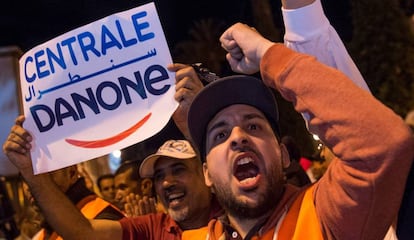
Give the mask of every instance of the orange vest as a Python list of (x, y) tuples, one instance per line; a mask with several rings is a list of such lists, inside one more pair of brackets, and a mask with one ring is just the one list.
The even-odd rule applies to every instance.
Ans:
[[(91, 219), (95, 218), (95, 217), (107, 207), (110, 206), (110, 203), (98, 197), (91, 195), (81, 200), (76, 206), (86, 218)], [(34, 240), (41, 240), (45, 239), (45, 231), (46, 230), (42, 229), (31, 239)], [(49, 240), (64, 240), (55, 232), (53, 232), (50, 236)]]
[[(281, 218), (279, 226), (276, 226), (272, 229), (268, 231), (261, 236), (258, 236), (251, 238), (257, 240), (276, 240), (274, 239), (283, 240), (301, 240), (306, 239), (319, 240), (323, 240), (320, 224), (315, 209), (313, 197), (314, 184), (298, 196), (290, 207), (285, 216)], [(205, 239), (213, 240), (224, 239), (223, 228), (222, 224), (216, 220), (211, 220), (207, 227), (205, 227), (198, 229), (183, 231), (182, 240), (207, 240)]]

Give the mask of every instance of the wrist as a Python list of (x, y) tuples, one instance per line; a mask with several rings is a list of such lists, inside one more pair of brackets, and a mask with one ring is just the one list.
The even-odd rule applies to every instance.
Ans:
[(266, 53), (275, 43), (267, 40), (265, 41), (261, 44), (259, 45), (260, 47), (258, 51), (257, 52), (257, 56), (256, 56), (259, 61), (258, 60), (259, 64), (261, 60)]
[(30, 189), (35, 188), (41, 188), (45, 186), (48, 184), (52, 183), (52, 181), (49, 174), (47, 173), (40, 174), (34, 175), (33, 173), (31, 174), (24, 174), (22, 171), (21, 173), (23, 178), (30, 188)]

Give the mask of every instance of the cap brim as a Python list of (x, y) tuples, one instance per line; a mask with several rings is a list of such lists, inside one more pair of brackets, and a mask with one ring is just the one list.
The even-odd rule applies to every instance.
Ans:
[(236, 75), (219, 79), (207, 85), (194, 99), (190, 107), (188, 117), (188, 124), (190, 133), (193, 143), (196, 147), (201, 155), (201, 159), (204, 159), (204, 145), (206, 128), (211, 119), (222, 109), (234, 104), (244, 104), (252, 106), (258, 109), (265, 114), (276, 133), (279, 134), (278, 119), (278, 110), (276, 101), (273, 93), (261, 80), (254, 77), (241, 75)]
[(167, 157), (177, 159), (190, 159), (196, 157), (196, 155), (194, 154), (183, 153), (175, 152), (165, 152), (161, 153), (156, 153), (149, 156), (143, 160), (141, 164), (139, 169), (139, 173), (142, 178), (149, 178), (153, 177), (154, 171), (154, 167), (157, 160), (161, 157)]

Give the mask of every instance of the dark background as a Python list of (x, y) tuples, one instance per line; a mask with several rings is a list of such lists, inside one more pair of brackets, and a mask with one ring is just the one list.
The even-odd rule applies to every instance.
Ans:
[[(70, 1), (54, 0), (41, 0), (33, 1), (11, 0), (0, 3), (0, 46), (11, 45), (17, 45), (24, 51), (66, 32), (111, 14), (133, 8), (151, 1), (115, 0), (74, 0)], [(188, 38), (188, 32), (194, 22), (201, 19), (214, 18), (225, 22), (229, 25), (238, 21), (251, 23), (251, 1), (241, 0), (218, 0), (200, 1), (180, 0), (176, 1), (166, 0), (159, 0), (155, 2), (170, 48), (178, 42)], [(328, 17), (339, 32), (340, 36), (346, 40), (350, 39), (352, 30), (349, 14), (349, 0), (324, 0), (323, 3)], [(280, 1), (271, 1), (276, 24), (281, 27), (280, 8)]]
[[(12, 45), (17, 46), (24, 52), (40, 44), (71, 30), (109, 15), (142, 5), (152, 1), (112, 0), (74, 0), (70, 1), (52, 0), (44, 0), (30, 1), (14, 0), (0, 3), (0, 47)], [(203, 19), (213, 19), (218, 22), (223, 23), (225, 28), (238, 21), (254, 26), (252, 8), (251, 4), (258, 0), (251, 1), (243, 0), (218, 0), (200, 1), (180, 0), (176, 1), (168, 0), (159, 0), (155, 3), (171, 51), (176, 45), (191, 38), (190, 29), (194, 28), (194, 23)], [(160, 133), (145, 141), (125, 149), (122, 154), (122, 160), (140, 160), (157, 149), (166, 139), (178, 139), (183, 137), (171, 120), (168, 125)], [(350, 15), (350, 5), (349, 0), (322, 0), (326, 14), (344, 41), (349, 41), (352, 37), (352, 23)], [(283, 24), (280, 10), (281, 6), (279, 0), (270, 0), (275, 25), (283, 31)], [(175, 58), (173, 50), (172, 55), (174, 61), (185, 62)], [(290, 122), (297, 121), (298, 117), (289, 119)]]

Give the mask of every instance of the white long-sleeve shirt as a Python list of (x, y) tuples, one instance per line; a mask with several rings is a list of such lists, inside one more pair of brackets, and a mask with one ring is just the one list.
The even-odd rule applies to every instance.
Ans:
[(370, 92), (369, 88), (355, 64), (349, 55), (342, 41), (333, 27), (325, 15), (320, 0), (316, 0), (314, 3), (298, 9), (284, 9), (282, 6), (282, 12), (286, 31), (285, 32), (284, 40), (286, 46), (298, 52), (304, 53), (315, 56), (319, 61), (327, 65), (335, 68), (341, 71), (346, 75), (357, 85)]

